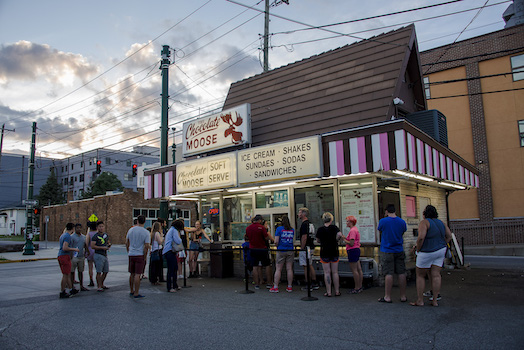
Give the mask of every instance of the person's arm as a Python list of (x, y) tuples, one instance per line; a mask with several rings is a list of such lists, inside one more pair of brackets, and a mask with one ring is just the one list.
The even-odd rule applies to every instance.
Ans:
[(125, 246), (126, 244), (126, 249), (129, 254), (129, 252), (130, 243), (128, 237), (126, 237), (126, 242)]
[(63, 244), (63, 246), (62, 250), (65, 251), (74, 251), (78, 252), (80, 250), (77, 248), (73, 248), (69, 247), (69, 242), (65, 241)]
[(276, 234), (275, 235), (274, 244), (278, 247), (279, 242), (280, 240), (280, 236)]
[(150, 244), (149, 243), (145, 243), (144, 245), (144, 249), (143, 253), (144, 257), (147, 257), (148, 252), (150, 248)]
[(202, 232), (205, 238), (210, 242), (212, 242), (212, 238), (211, 240), (210, 238), (203, 229)]
[(452, 235), (450, 230), (446, 223), (444, 223), (445, 229), (445, 237), (446, 243), (449, 243), (451, 240), (452, 239)]
[(427, 232), (429, 222), (425, 219), (419, 223), (418, 230), (418, 237), (416, 242), (415, 251), (419, 252), (422, 247)]
[(197, 231), (197, 229), (192, 227), (184, 227), (184, 231), (187, 232), (192, 232), (190, 233)]
[(182, 241), (179, 234), (178, 230), (174, 230), (173, 233), (173, 240), (175, 243), (176, 244), (181, 244), (182, 242)]
[(157, 244), (162, 245), (164, 241), (164, 239), (160, 233), (158, 232), (156, 232), (155, 235), (155, 240), (159, 243)]

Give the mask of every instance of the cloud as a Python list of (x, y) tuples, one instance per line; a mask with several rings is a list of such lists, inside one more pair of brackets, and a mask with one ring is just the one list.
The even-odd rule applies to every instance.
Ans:
[(41, 77), (51, 83), (66, 86), (71, 86), (75, 78), (78, 78), (85, 82), (92, 77), (98, 72), (98, 68), (90, 64), (82, 55), (64, 52), (53, 49), (48, 45), (44, 44), (37, 44), (26, 41), (19, 41), (13, 44), (0, 46), (0, 84), (7, 84), (10, 80), (31, 81)]

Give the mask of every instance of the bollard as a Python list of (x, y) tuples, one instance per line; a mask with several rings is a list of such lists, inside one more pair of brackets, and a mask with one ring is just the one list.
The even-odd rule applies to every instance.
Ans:
[(188, 258), (187, 251), (186, 247), (185, 249), (184, 247), (184, 253), (185, 255), (183, 265), (183, 284), (182, 288), (189, 288), (193, 287), (191, 285), (187, 285), (186, 282), (187, 278), (186, 273), (186, 262)]
[(307, 297), (300, 298), (302, 299), (300, 300), (307, 301), (313, 301), (318, 300), (318, 298), (311, 296), (311, 285), (310, 266), (309, 262), (310, 252), (310, 247), (306, 247), (306, 268), (307, 282), (306, 287), (307, 285), (307, 293), (308, 293)]

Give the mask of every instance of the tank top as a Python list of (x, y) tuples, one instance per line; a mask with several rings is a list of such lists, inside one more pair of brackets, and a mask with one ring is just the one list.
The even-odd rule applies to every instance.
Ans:
[(422, 252), (433, 252), (446, 247), (445, 234), (445, 227), (441, 220), (437, 219), (427, 219), (430, 225), (430, 226), (426, 234), (426, 236), (422, 246), (420, 250)]

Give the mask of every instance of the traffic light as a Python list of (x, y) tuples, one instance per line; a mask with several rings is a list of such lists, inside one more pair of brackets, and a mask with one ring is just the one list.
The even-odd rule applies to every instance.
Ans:
[(96, 163), (96, 173), (99, 174), (101, 173), (101, 162), (102, 164), (101, 160), (98, 160)]
[(135, 177), (137, 176), (137, 164), (133, 164), (132, 167), (132, 176)]
[(34, 215), (39, 215), (41, 213), (41, 209), (39, 208), (35, 208), (33, 209)]

